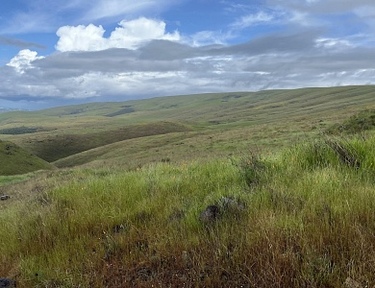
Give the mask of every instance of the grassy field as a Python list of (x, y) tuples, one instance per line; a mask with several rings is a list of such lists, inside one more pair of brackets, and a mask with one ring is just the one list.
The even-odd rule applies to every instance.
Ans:
[(51, 153), (53, 164), (59, 168), (20, 175), (0, 177), (0, 194), (8, 194), (11, 198), (0, 203), (0, 276), (17, 280), (17, 287), (364, 287), (375, 287), (375, 163), (374, 102), (375, 86), (324, 88), (171, 97), (121, 103), (94, 104), (59, 108), (36, 112), (16, 112), (0, 114), (0, 137), (31, 151), (39, 151), (38, 145), (59, 145), (67, 134), (75, 140), (72, 149), (81, 142), (94, 142), (82, 149), (64, 155)]

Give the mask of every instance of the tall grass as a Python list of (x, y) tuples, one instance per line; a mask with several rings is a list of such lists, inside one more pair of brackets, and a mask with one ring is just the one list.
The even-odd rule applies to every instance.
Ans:
[[(254, 155), (233, 159), (221, 159), (178, 164), (162, 163), (130, 171), (96, 174), (84, 173), (80, 170), (72, 170), (70, 184), (36, 195), (33, 201), (0, 212), (0, 229), (7, 232), (0, 234), (0, 275), (17, 278), (19, 287), (341, 287), (348, 277), (367, 287), (375, 286), (375, 176), (375, 136), (366, 138), (340, 139), (330, 140), (354, 152), (360, 165), (355, 167), (343, 162), (336, 150), (324, 140), (298, 145), (277, 155), (267, 157)], [(228, 214), (210, 223), (201, 223), (198, 216), (209, 205), (216, 205), (224, 197), (238, 199), (246, 208), (235, 215)]]

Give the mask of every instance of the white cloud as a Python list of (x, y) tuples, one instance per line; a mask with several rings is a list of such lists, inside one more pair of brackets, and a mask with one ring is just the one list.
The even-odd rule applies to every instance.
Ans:
[(162, 21), (154, 20), (142, 17), (135, 20), (129, 21), (124, 20), (119, 23), (120, 27), (118, 27), (112, 32), (109, 40), (118, 48), (125, 48), (134, 49), (146, 41), (153, 40), (159, 40), (180, 41), (180, 34), (176, 31), (173, 33), (166, 33), (166, 23)]
[(188, 43), (195, 47), (209, 45), (216, 44), (221, 45), (227, 43), (227, 40), (231, 38), (232, 37), (231, 33), (223, 33), (219, 31), (208, 31), (204, 30), (206, 31), (201, 31), (194, 34), (189, 37), (184, 38), (184, 42)]
[(232, 28), (241, 29), (247, 28), (253, 26), (264, 23), (274, 20), (274, 16), (270, 14), (261, 11), (256, 14), (252, 14), (244, 16), (239, 19), (232, 24)]
[(16, 71), (22, 74), (28, 69), (32, 68), (32, 62), (39, 59), (43, 59), (45, 57), (41, 56), (37, 56), (37, 52), (29, 50), (30, 49), (24, 49), (19, 52), (16, 56), (12, 58), (8, 64), (6, 64), (7, 66), (15, 68)]
[(102, 50), (106, 48), (105, 40), (103, 37), (105, 31), (102, 26), (96, 26), (92, 24), (86, 26), (81, 25), (77, 26), (66, 26), (59, 28), (56, 34), (59, 38), (58, 42), (55, 48), (59, 51), (65, 52), (66, 51), (93, 51)]
[(56, 48), (57, 50), (62, 52), (71, 51), (98, 51), (113, 48), (120, 48), (135, 49), (143, 44), (153, 40), (159, 40), (180, 41), (180, 34), (176, 31), (172, 33), (167, 33), (165, 22), (142, 17), (137, 19), (128, 21), (124, 20), (120, 22), (118, 27), (111, 33), (110, 37), (106, 38), (104, 36), (105, 31), (102, 26), (96, 26), (92, 24), (85, 26), (81, 25), (77, 26), (66, 26), (59, 28), (56, 34), (59, 38)]
[(316, 44), (316, 47), (319, 48), (338, 49), (342, 49), (342, 50), (356, 46), (349, 41), (345, 39), (333, 38), (319, 38), (315, 40)]

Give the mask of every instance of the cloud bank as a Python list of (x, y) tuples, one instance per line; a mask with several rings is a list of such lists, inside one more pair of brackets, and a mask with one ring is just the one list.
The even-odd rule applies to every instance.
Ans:
[[(375, 36), (373, 32), (375, 21), (375, 5), (372, 1), (326, 0), (268, 0), (256, 8), (247, 2), (235, 5), (231, 2), (222, 1), (226, 6), (228, 15), (236, 15), (225, 27), (217, 30), (203, 30), (190, 34), (184, 33), (182, 26), (178, 31), (168, 30), (167, 22), (156, 18), (139, 17), (120, 21), (112, 31), (107, 31), (100, 25), (94, 24), (62, 26), (57, 30), (58, 41), (55, 46), (56, 52), (42, 57), (32, 50), (22, 49), (6, 66), (0, 67), (0, 99), (21, 99), (32, 101), (42, 99), (71, 99), (120, 100), (159, 96), (208, 92), (247, 91), (276, 88), (292, 88), (308, 86), (327, 86), (361, 84), (375, 84), (375, 65), (371, 59), (375, 59)], [(116, 14), (120, 1), (111, 1), (111, 5), (98, 16), (104, 18)], [(91, 17), (100, 5), (87, 11), (87, 18)], [(133, 2), (127, 9), (142, 9)], [(152, 1), (140, 1), (139, 5), (149, 6)]]

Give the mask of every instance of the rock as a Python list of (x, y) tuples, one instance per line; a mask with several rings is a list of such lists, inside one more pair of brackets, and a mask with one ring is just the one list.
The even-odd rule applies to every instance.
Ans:
[(16, 282), (14, 280), (6, 278), (0, 278), (0, 287), (12, 288), (16, 287)]
[(215, 205), (210, 205), (201, 213), (199, 218), (201, 222), (206, 223), (211, 223), (216, 221), (222, 216), (232, 216), (237, 219), (241, 214), (241, 212), (245, 211), (246, 207), (245, 203), (240, 200), (233, 197), (223, 197), (218, 201), (217, 201)]
[(220, 208), (216, 205), (210, 205), (201, 213), (199, 218), (201, 222), (205, 223), (207, 223), (205, 224), (214, 222), (219, 218), (220, 214)]
[[(1, 197), (0, 195), (0, 200), (3, 201), (10, 199), (10, 196), (8, 195), (2, 195)], [(1, 285), (0, 287), (2, 287)]]
[(344, 283), (344, 287), (347, 288), (362, 288), (363, 286), (358, 282), (349, 277), (347, 277)]
[(112, 232), (115, 233), (119, 233), (124, 232), (127, 228), (127, 226), (123, 224), (117, 224), (112, 227)]
[(246, 207), (244, 203), (238, 199), (237, 199), (233, 197), (222, 197), (219, 201), (219, 203), (218, 203), (222, 208), (224, 211), (225, 212), (237, 212), (244, 211)]

